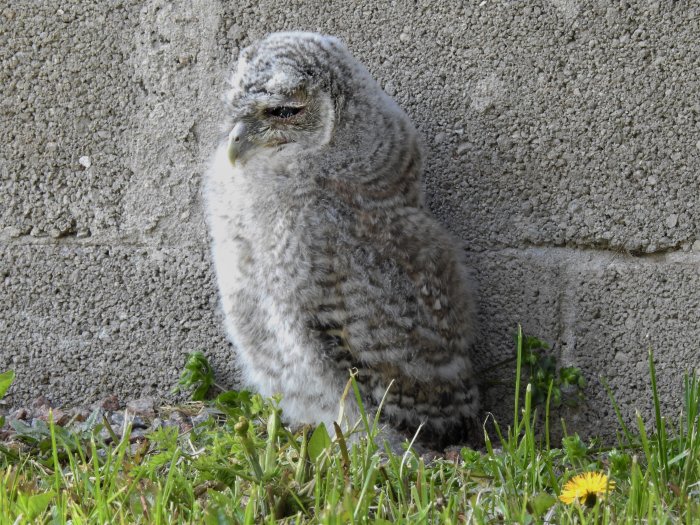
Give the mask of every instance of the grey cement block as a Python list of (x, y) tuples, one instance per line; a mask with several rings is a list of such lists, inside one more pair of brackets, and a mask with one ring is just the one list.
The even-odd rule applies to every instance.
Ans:
[(73, 235), (84, 237), (95, 231), (116, 228), (121, 218), (120, 198), (132, 175), (121, 160), (123, 153), (119, 146), (123, 141), (140, 95), (138, 83), (133, 81), (127, 64), (128, 52), (122, 41), (133, 25), (129, 11), (105, 9), (101, 3), (77, 3), (20, 1), (6, 4), (0, 15), (3, 29), (0, 33), (0, 77), (3, 87), (0, 97), (0, 128), (2, 184), (0, 195), (0, 228), (12, 236), (27, 235), (59, 237)]
[(129, 237), (181, 242), (199, 233), (198, 176), (218, 129), (218, 99), (228, 69), (240, 48), (272, 30), (296, 29), (316, 30), (339, 35), (416, 121), (426, 142), (426, 177), (430, 208), (475, 250), (532, 245), (619, 247), (638, 254), (690, 248), (697, 237), (699, 193), (686, 191), (696, 186), (700, 160), (699, 49), (700, 7), (689, 3), (664, 4), (641, 1), (611, 6), (573, 1), (473, 3), (443, 2), (358, 2), (350, 13), (346, 2), (315, 2), (293, 5), (283, 2), (164, 1), (70, 4), (23, 0), (3, 10), (2, 55), (2, 140), (6, 144), (0, 157), (3, 182), (0, 221), (5, 238), (23, 235)]
[(0, 79), (4, 87), (0, 95), (0, 171), (3, 175), (0, 196), (0, 235), (5, 239), (25, 236), (115, 239), (176, 243), (202, 236), (201, 211), (199, 207), (199, 177), (217, 129), (198, 127), (217, 112), (223, 74), (212, 72), (212, 59), (216, 54), (211, 34), (217, 27), (217, 8), (213, 2), (86, 2), (74, 3), (20, 0), (3, 10), (0, 37)]
[(700, 257), (694, 254), (681, 254), (640, 258), (619, 254), (604, 254), (565, 249), (508, 250), (469, 254), (468, 261), (476, 269), (474, 279), (478, 285), (481, 333), (476, 349), (475, 367), (483, 381), (484, 409), (495, 414), (500, 423), (512, 422), (515, 363), (505, 363), (494, 369), (494, 363), (501, 363), (514, 354), (514, 335), (518, 324), (522, 324), (525, 333), (536, 336), (552, 345), (551, 355), (557, 357), (561, 366), (578, 366), (588, 381), (584, 402), (576, 408), (563, 408), (553, 412), (554, 432), (558, 432), (557, 418), (564, 417), (569, 432), (576, 431), (585, 436), (613, 437), (620, 428), (601, 379), (606, 380), (628, 424), (634, 424), (635, 411), (639, 410), (649, 424), (652, 420), (653, 410), (647, 351), (652, 347), (655, 357), (659, 392), (664, 413), (673, 416), (680, 414), (683, 374), (700, 372), (700, 297), (697, 292), (700, 287)]
[[(587, 435), (604, 431), (609, 435), (617, 428), (613, 407), (599, 381), (600, 376), (606, 378), (628, 424), (633, 423), (636, 409), (640, 411), (648, 422), (652, 422), (652, 397), (647, 352), (653, 348), (663, 413), (675, 417), (681, 413), (683, 372), (696, 373), (700, 370), (700, 298), (697, 291), (700, 287), (700, 257), (690, 255), (640, 260), (627, 257), (596, 257), (589, 261), (572, 262), (568, 272), (563, 316), (568, 318), (566, 331), (562, 335), (562, 362), (578, 365), (586, 371), (591, 383), (587, 391), (588, 403), (584, 411), (572, 419)], [(588, 424), (594, 421), (599, 423), (592, 430)]]
[(114, 393), (124, 400), (147, 394), (166, 399), (176, 383), (188, 352), (200, 350), (210, 357), (224, 384), (233, 385), (235, 370), (230, 348), (221, 332), (207, 254), (199, 247), (177, 250), (94, 246), (58, 245), (54, 246), (24, 245), (0, 253), (0, 302), (3, 312), (0, 324), (0, 370), (13, 369), (18, 377), (10, 392), (9, 403), (26, 403), (41, 393), (56, 403), (67, 405), (90, 402)]

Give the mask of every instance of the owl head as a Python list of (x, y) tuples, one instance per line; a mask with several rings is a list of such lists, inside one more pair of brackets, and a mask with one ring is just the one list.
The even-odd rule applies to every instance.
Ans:
[(295, 162), (302, 159), (320, 166), (322, 172), (337, 178), (361, 177), (370, 173), (374, 177), (384, 168), (402, 171), (400, 164), (410, 157), (416, 170), (420, 160), (415, 131), (408, 117), (379, 86), (363, 65), (354, 59), (338, 39), (313, 33), (288, 32), (272, 34), (242, 51), (230, 82), (231, 87), (226, 97), (228, 112), (225, 128), (230, 162), (235, 165)]

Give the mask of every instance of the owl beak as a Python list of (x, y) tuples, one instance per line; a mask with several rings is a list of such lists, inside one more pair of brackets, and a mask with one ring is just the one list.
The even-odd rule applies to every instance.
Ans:
[(250, 143), (247, 139), (248, 128), (244, 122), (238, 122), (231, 131), (228, 138), (228, 154), (229, 160), (232, 165), (235, 165), (236, 161), (242, 162), (242, 158), (245, 153), (250, 147)]

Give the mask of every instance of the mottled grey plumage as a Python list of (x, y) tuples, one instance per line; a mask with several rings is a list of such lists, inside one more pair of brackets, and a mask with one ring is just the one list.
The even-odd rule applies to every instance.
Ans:
[[(284, 416), (289, 423), (332, 423), (337, 417), (340, 397), (351, 367), (356, 369), (365, 405), (375, 409), (393, 380), (382, 414), (397, 429), (413, 430), (424, 421), (423, 437), (430, 442), (457, 441), (476, 413), (479, 402), (468, 351), (475, 331), (473, 323), (474, 305), (458, 245), (423, 206), (420, 184), (421, 157), (415, 130), (408, 118), (336, 38), (307, 33), (277, 33), (241, 51), (229, 94), (226, 133), (207, 174), (206, 197), (215, 266), (228, 334), (237, 349), (245, 383), (265, 395), (282, 393)], [(345, 407), (350, 418), (358, 416), (354, 404)]]

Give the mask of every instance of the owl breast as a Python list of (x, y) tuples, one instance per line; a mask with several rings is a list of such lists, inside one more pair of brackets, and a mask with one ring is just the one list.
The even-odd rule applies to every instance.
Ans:
[(325, 208), (317, 190), (293, 188), (282, 179), (275, 184), (260, 185), (260, 178), (228, 163), (225, 152), (221, 148), (208, 174), (205, 192), (214, 263), (227, 332), (238, 352), (238, 361), (245, 385), (266, 395), (283, 394), (282, 406), (287, 417), (296, 423), (316, 423), (323, 420), (332, 429), (332, 422), (337, 416), (340, 396), (351, 362), (344, 363), (342, 375), (337, 373), (340, 362), (330, 353), (319, 352), (319, 324), (340, 316), (336, 304), (331, 309), (328, 288), (332, 273), (327, 254), (328, 232), (338, 228), (334, 210)]

